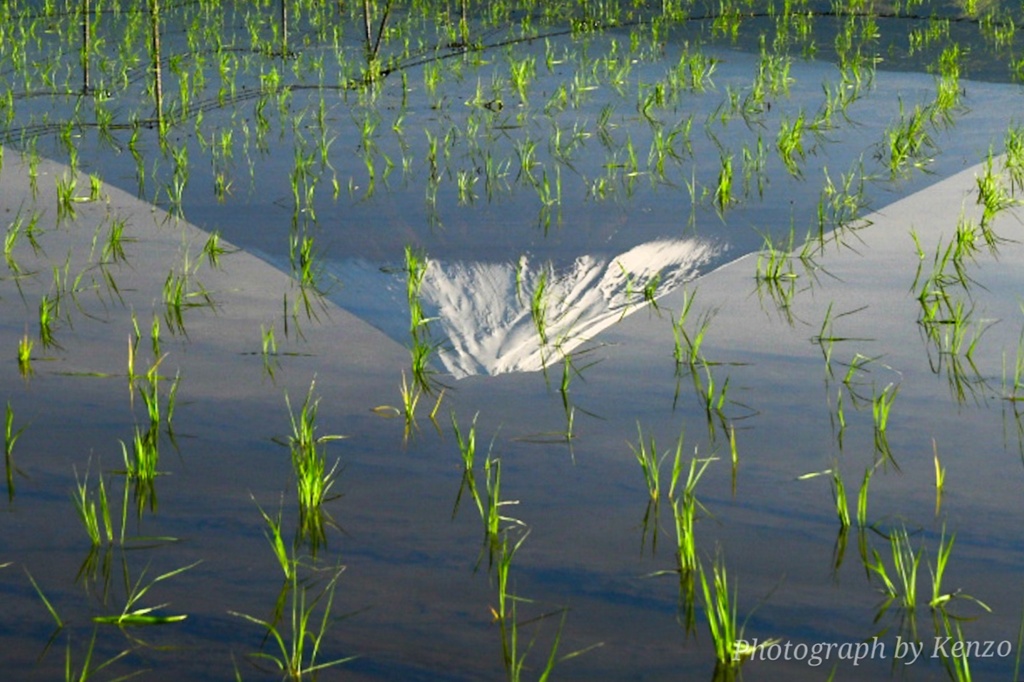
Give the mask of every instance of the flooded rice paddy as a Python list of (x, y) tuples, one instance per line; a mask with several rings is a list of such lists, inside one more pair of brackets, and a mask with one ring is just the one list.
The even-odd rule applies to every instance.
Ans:
[(0, 41), (0, 221), (6, 237), (0, 287), (0, 398), (5, 408), (6, 511), (0, 542), (4, 674), (14, 679), (578, 679), (1016, 679), (1024, 614), (1019, 506), (1024, 479), (1020, 192), (1024, 183), (1018, 9), (999, 3), (631, 3), (515, 3), (101, 2), (7, 2)]

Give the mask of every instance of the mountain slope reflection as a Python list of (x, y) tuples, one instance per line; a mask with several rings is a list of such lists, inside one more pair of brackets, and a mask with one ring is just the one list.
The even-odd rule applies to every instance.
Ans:
[[(545, 363), (572, 352), (626, 315), (645, 307), (647, 297), (661, 297), (699, 274), (722, 249), (700, 239), (664, 239), (641, 244), (615, 257), (584, 255), (564, 266), (534, 262), (527, 254), (514, 262), (439, 261), (429, 258), (420, 294), (423, 311), (429, 317), (431, 342), (438, 344), (438, 360), (453, 377), (541, 370)], [(330, 299), (362, 317), (403, 345), (410, 343), (409, 320), (404, 269), (396, 267), (383, 268), (364, 260), (332, 262), (327, 268), (341, 283)]]

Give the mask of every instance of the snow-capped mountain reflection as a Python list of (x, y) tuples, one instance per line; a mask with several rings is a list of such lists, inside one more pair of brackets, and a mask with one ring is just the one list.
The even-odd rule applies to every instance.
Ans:
[[(697, 239), (664, 239), (642, 244), (614, 257), (583, 255), (564, 267), (535, 261), (526, 255), (513, 262), (440, 261), (429, 258), (420, 294), (421, 305), (430, 319), (430, 336), (438, 346), (437, 358), (447, 372), (458, 378), (472, 375), (541, 370), (544, 364), (571, 352), (623, 317), (644, 307), (646, 295), (661, 297), (697, 275), (720, 250), (707, 241)], [(341, 286), (330, 298), (358, 315), (406, 346), (410, 341), (405, 272), (400, 267), (383, 268), (362, 260), (334, 262), (328, 267)], [(541, 328), (547, 342), (541, 343)]]

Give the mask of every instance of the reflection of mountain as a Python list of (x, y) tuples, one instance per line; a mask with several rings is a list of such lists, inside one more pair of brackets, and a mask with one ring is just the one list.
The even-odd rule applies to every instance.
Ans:
[[(617, 257), (580, 256), (566, 268), (534, 263), (525, 255), (517, 262), (494, 263), (429, 261), (420, 296), (424, 310), (431, 319), (431, 337), (439, 346), (439, 359), (447, 371), (459, 378), (471, 375), (540, 370), (545, 362), (571, 352), (622, 317), (645, 306), (645, 288), (657, 298), (693, 278), (719, 251), (705, 241), (694, 239), (656, 240), (633, 248)], [(338, 277), (342, 286), (335, 298), (339, 304), (355, 312), (403, 344), (409, 344), (408, 317), (403, 273), (386, 272), (362, 260), (333, 264), (332, 273)], [(542, 315), (546, 344), (541, 343), (537, 318)]]

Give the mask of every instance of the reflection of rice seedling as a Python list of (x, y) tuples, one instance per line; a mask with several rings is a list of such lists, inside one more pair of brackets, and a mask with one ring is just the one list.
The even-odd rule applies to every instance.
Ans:
[(57, 631), (63, 628), (64, 624), (58, 613), (44, 593), (36, 581), (26, 567), (25, 571), (27, 576), (44, 605), (47, 610), (56, 623)]
[(946, 642), (947, 646), (938, 647), (940, 650), (938, 654), (950, 678), (956, 682), (970, 682), (974, 679), (970, 670), (970, 653), (972, 649), (971, 645), (976, 643), (965, 640), (959, 620), (951, 617), (944, 612), (941, 617), (942, 630), (945, 634), (945, 638), (938, 636), (936, 640)]
[(158, 583), (178, 575), (198, 565), (202, 561), (198, 561), (188, 565), (169, 571), (158, 576), (146, 584), (142, 584), (146, 574), (145, 568), (136, 581), (131, 583), (126, 573), (125, 579), (128, 590), (126, 601), (121, 613), (108, 616), (93, 616), (93, 621), (97, 623), (117, 625), (119, 627), (146, 626), (160, 625), (180, 622), (186, 619), (187, 615), (183, 614), (164, 616), (152, 614), (156, 610), (166, 607), (167, 603), (149, 607), (136, 607), (139, 601)]
[(86, 682), (99, 672), (131, 653), (131, 649), (125, 649), (98, 665), (93, 665), (92, 661), (95, 648), (97, 630), (94, 628), (90, 642), (86, 649), (84, 661), (81, 670), (76, 671), (72, 661), (71, 642), (69, 637), (65, 653), (65, 682)]
[(5, 416), (4, 449), (5, 467), (7, 488), (9, 501), (13, 501), (15, 492), (14, 481), (14, 473), (23, 473), (18, 470), (13, 460), (13, 451), (15, 444), (28, 425), (24, 425), (15, 431), (13, 427), (14, 418), (12, 409), (9, 400), (6, 405)]
[[(314, 594), (317, 582), (308, 578), (300, 579), (298, 570), (299, 560), (285, 555), (282, 560), (289, 566), (284, 570), (288, 577), (283, 590), (291, 594), (291, 612), (287, 621), (290, 631), (284, 631), (279, 622), (260, 619), (240, 612), (228, 611), (233, 615), (260, 626), (266, 630), (265, 642), (272, 640), (277, 646), (277, 654), (262, 652), (248, 654), (252, 658), (273, 664), (289, 680), (302, 680), (311, 675), (314, 680), (318, 672), (354, 660), (351, 656), (321, 662), (320, 656), (330, 624), (335, 620), (332, 616), (333, 604), (337, 585), (344, 570), (340, 565), (327, 569), (328, 581)], [(312, 620), (320, 608), (319, 622)], [(264, 513), (273, 533), (273, 523)], [(285, 550), (275, 546), (275, 554)], [(274, 543), (280, 536), (274, 535)], [(281, 599), (286, 597), (282, 592)]]
[(498, 607), (492, 610), (495, 620), (498, 624), (502, 640), (502, 653), (504, 665), (509, 682), (518, 682), (523, 679), (526, 668), (526, 659), (536, 639), (537, 634), (524, 649), (521, 645), (520, 625), (528, 623), (538, 623), (557, 615), (562, 615), (543, 668), (540, 672), (539, 680), (547, 680), (558, 663), (574, 658), (601, 644), (594, 645), (559, 657), (558, 651), (568, 609), (561, 608), (536, 617), (522, 623), (518, 620), (518, 603), (531, 601), (514, 594), (510, 579), (510, 570), (514, 556), (525, 540), (527, 534), (523, 534), (514, 544), (507, 535), (503, 536), (498, 549), (500, 553), (496, 571), (498, 587), (497, 592)]
[(531, 297), (531, 316), (542, 347), (546, 346), (548, 342), (547, 329), (548, 302), (547, 293), (547, 288), (548, 272), (546, 270), (541, 273), (535, 286), (533, 294)]
[(745, 145), (742, 150), (743, 186), (744, 195), (749, 195), (751, 179), (756, 178), (758, 196), (763, 198), (767, 177), (766, 172), (767, 156), (762, 137), (758, 135), (757, 144), (753, 151)]

